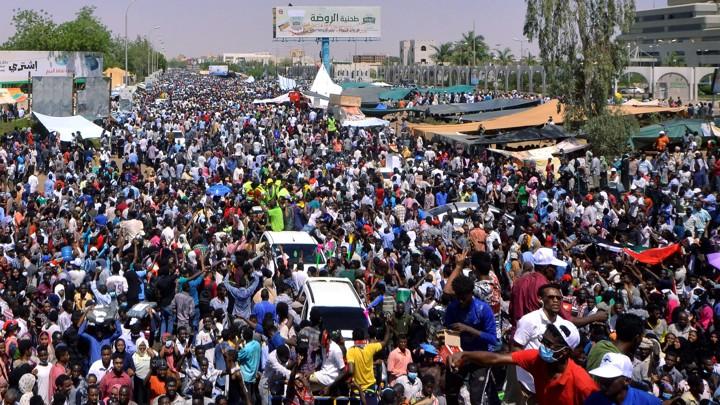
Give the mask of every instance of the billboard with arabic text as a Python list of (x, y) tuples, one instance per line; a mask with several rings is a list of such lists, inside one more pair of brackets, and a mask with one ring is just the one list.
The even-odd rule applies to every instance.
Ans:
[(279, 6), (273, 9), (273, 38), (283, 39), (316, 38), (328, 37), (333, 38), (379, 38), (381, 34), (381, 20), (380, 7), (371, 6)]
[(71, 76), (80, 77), (101, 77), (103, 70), (103, 59), (101, 54), (89, 52), (41, 51), (0, 51), (0, 82), (10, 82), (27, 81), (29, 76), (56, 77), (67, 77)]

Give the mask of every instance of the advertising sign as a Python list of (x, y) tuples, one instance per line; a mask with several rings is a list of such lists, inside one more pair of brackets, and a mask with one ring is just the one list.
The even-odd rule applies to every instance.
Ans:
[(42, 76), (66, 77), (75, 75), (77, 77), (101, 77), (103, 70), (103, 60), (101, 54), (86, 52), (42, 51), (0, 51), (0, 82), (28, 81), (28, 72), (31, 77)]
[(208, 67), (209, 75), (218, 76), (227, 76), (228, 74), (228, 66), (226, 65), (211, 65)]
[(379, 38), (381, 34), (381, 22), (380, 7), (374, 6), (363, 7), (341, 6), (278, 6), (273, 9), (273, 38), (320, 38), (324, 37), (347, 38)]

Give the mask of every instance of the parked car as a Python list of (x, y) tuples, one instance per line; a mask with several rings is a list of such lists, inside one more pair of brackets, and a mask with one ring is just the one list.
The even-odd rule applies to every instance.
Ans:
[(318, 242), (313, 236), (306, 232), (292, 231), (285, 231), (279, 232), (265, 231), (261, 237), (260, 243), (264, 243), (264, 253), (268, 254), (271, 258), (268, 262), (268, 268), (274, 274), (277, 264), (277, 260), (281, 259), (282, 255), (286, 255), (288, 266), (292, 268), (297, 265), (301, 270), (306, 271), (311, 267), (315, 266), (319, 270), (325, 267), (326, 263), (324, 255), (318, 255)]
[(622, 88), (618, 91), (622, 94), (643, 94), (645, 93), (645, 89), (638, 87), (630, 87), (626, 88)]
[[(462, 226), (465, 222), (468, 216), (467, 211), (475, 212), (480, 208), (480, 204), (475, 202), (453, 202), (441, 206), (435, 207), (427, 211), (427, 215), (438, 218), (441, 223), (444, 217), (449, 213), (453, 216), (453, 225), (458, 226)], [(489, 205), (490, 210), (494, 215), (497, 220), (501, 214), (501, 210), (496, 207)], [(504, 214), (505, 218), (511, 221), (515, 220), (513, 215), (508, 214)]]
[(369, 321), (365, 313), (366, 308), (356, 291), (351, 281), (346, 278), (324, 277), (314, 277), (308, 279), (303, 287), (304, 303), (301, 314), (301, 320), (309, 320), (311, 313), (317, 313), (321, 320), (323, 328), (330, 331), (339, 330), (344, 338), (346, 347), (353, 347), (352, 331), (357, 328), (368, 329)]

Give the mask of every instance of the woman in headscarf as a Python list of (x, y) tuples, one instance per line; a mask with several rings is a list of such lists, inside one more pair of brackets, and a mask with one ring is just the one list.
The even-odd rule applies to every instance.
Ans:
[(22, 395), (19, 401), (19, 405), (30, 405), (30, 401), (34, 395), (34, 389), (36, 381), (36, 377), (32, 374), (24, 374), (20, 379), (19, 384), (19, 388)]
[(135, 366), (131, 354), (127, 352), (126, 348), (127, 346), (125, 340), (122, 338), (118, 338), (114, 344), (115, 352), (123, 355), (123, 371), (127, 372), (132, 379), (135, 371)]
[(148, 399), (147, 380), (150, 374), (151, 368), (151, 361), (155, 356), (155, 354), (144, 337), (140, 337), (135, 341), (136, 351), (131, 357), (135, 367), (135, 374), (133, 377), (133, 400), (139, 404), (148, 403)]

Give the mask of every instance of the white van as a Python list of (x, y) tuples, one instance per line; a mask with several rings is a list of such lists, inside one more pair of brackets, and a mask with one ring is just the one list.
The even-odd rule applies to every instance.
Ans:
[(277, 265), (276, 261), (281, 259), (283, 255), (287, 256), (288, 267), (291, 269), (296, 265), (305, 272), (311, 267), (315, 267), (319, 270), (326, 266), (326, 260), (323, 254), (317, 256), (318, 243), (316, 239), (307, 232), (291, 231), (283, 231), (279, 232), (265, 231), (261, 237), (260, 242), (264, 244), (265, 253), (269, 253), (272, 259), (268, 261), (268, 268), (274, 275)]
[(309, 320), (311, 312), (317, 312), (322, 321), (323, 328), (329, 330), (340, 330), (347, 348), (353, 346), (352, 331), (359, 328), (366, 331), (370, 323), (365, 313), (366, 309), (350, 280), (346, 278), (324, 277), (314, 277), (308, 279), (304, 285), (302, 293), (305, 299), (301, 315), (301, 320)]

